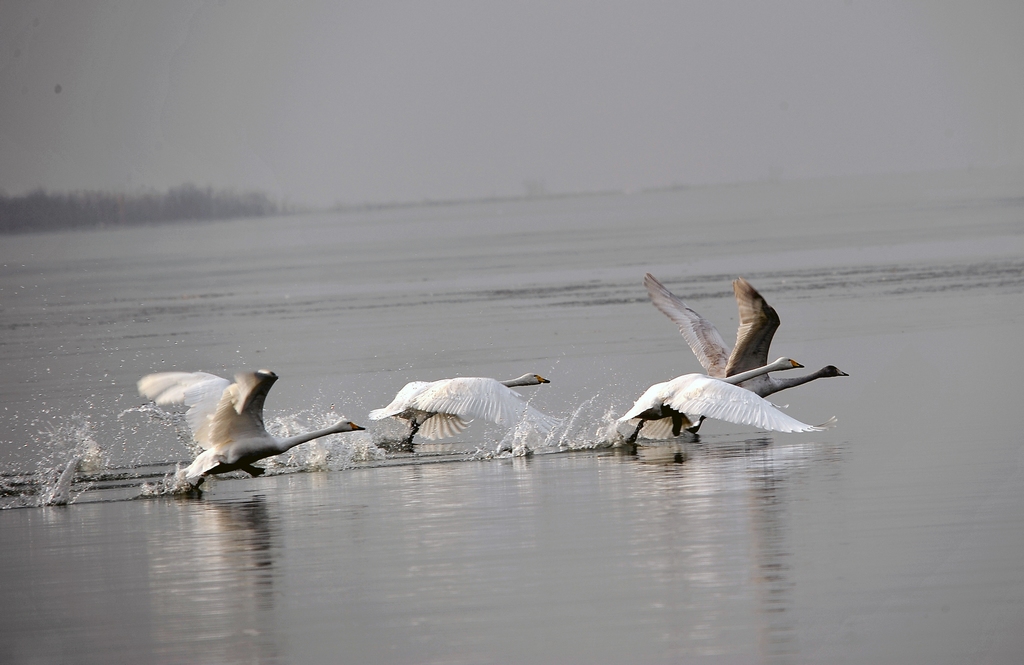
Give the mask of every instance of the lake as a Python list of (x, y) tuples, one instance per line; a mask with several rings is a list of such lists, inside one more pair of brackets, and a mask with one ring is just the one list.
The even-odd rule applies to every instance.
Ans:
[[(0, 349), (3, 359), (0, 453), (0, 660), (13, 663), (181, 662), (598, 663), (1017, 663), (1024, 655), (1024, 440), (1015, 420), (1024, 355), (1017, 351), (1024, 318), (1024, 179), (1016, 172), (968, 172), (674, 189), (647, 192), (406, 206), (140, 228), (5, 236), (0, 243)], [(770, 356), (797, 358), (810, 371), (832, 363), (848, 373), (771, 396), (790, 415), (809, 423), (839, 420), (827, 431), (784, 435), (711, 420), (697, 436), (625, 446), (613, 423), (650, 384), (702, 369), (672, 323), (652, 306), (640, 281), (650, 271), (733, 341), (738, 318), (730, 280), (745, 276), (782, 316)], [(150, 371), (205, 371), (225, 376), (266, 367), (281, 375), (266, 401), (267, 428), (282, 435), (324, 425), (344, 415), (368, 429), (307, 443), (265, 464), (267, 476), (214, 478), (200, 496), (168, 493), (165, 480), (195, 455), (180, 414), (145, 403), (134, 384)], [(461, 376), (512, 377), (536, 371), (552, 383), (520, 390), (536, 408), (565, 420), (552, 436), (508, 453), (509, 432), (478, 422), (453, 439), (419, 443), (411, 454), (386, 451), (403, 427), (366, 418), (409, 381)]]

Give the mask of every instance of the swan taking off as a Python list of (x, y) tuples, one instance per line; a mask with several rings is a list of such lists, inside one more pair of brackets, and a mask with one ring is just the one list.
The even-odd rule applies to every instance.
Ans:
[[(694, 373), (683, 375), (669, 381), (652, 385), (625, 415), (617, 420), (621, 423), (639, 419), (636, 429), (627, 441), (633, 444), (646, 422), (653, 421), (647, 433), (653, 438), (667, 438), (669, 430), (673, 436), (678, 436), (683, 429), (695, 429), (704, 418), (714, 418), (738, 424), (752, 425), (764, 429), (783, 432), (798, 432), (819, 431), (825, 427), (807, 425), (783, 413), (765, 399), (735, 384), (770, 372), (804, 367), (790, 358), (781, 358), (769, 365), (722, 379)], [(701, 417), (697, 424), (691, 420), (694, 416)]]
[(264, 468), (252, 466), (255, 461), (283, 453), (302, 443), (331, 434), (365, 429), (349, 421), (342, 420), (327, 428), (287, 438), (278, 438), (268, 433), (264, 427), (263, 410), (266, 395), (278, 377), (274, 372), (262, 369), (256, 372), (235, 374), (235, 382), (207, 373), (170, 372), (151, 374), (144, 377), (137, 383), (140, 394), (160, 405), (183, 405), (189, 407), (186, 418), (194, 439), (204, 450), (184, 472), (187, 483), (198, 486), (206, 475), (242, 470), (255, 477), (264, 473)]
[(431, 440), (453, 436), (463, 431), (471, 420), (478, 418), (509, 427), (526, 420), (546, 435), (559, 421), (530, 406), (512, 387), (539, 385), (550, 381), (536, 374), (525, 374), (517, 379), (502, 381), (481, 377), (460, 377), (427, 382), (417, 381), (408, 383), (400, 390), (391, 404), (370, 412), (369, 417), (373, 420), (395, 417), (410, 422), (410, 432), (401, 445), (407, 449), (411, 447), (413, 438), (418, 432), (425, 438)]
[[(767, 365), (770, 343), (780, 323), (779, 315), (744, 278), (733, 280), (733, 288), (739, 311), (739, 324), (736, 344), (731, 353), (714, 325), (690, 308), (648, 272), (643, 280), (652, 302), (659, 310), (675, 323), (709, 376), (723, 379)], [(779, 379), (763, 374), (744, 382), (741, 386), (762, 397), (824, 377), (849, 376), (833, 365), (829, 365), (808, 375), (789, 379)]]

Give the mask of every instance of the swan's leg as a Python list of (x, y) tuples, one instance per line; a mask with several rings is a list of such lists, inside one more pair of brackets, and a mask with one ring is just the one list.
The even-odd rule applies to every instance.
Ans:
[(402, 441), (402, 448), (411, 451), (413, 446), (412, 442), (422, 423), (415, 418), (410, 420), (410, 431), (406, 438)]
[(238, 468), (244, 471), (254, 477), (257, 477), (265, 473), (265, 469), (260, 467), (256, 467), (248, 464), (244, 465), (240, 465)]
[(681, 413), (676, 412), (671, 415), (673, 425), (672, 432), (674, 436), (679, 436), (682, 430), (684, 422), (689, 424), (689, 420)]
[(640, 432), (642, 428), (646, 421), (645, 419), (641, 419), (634, 431), (629, 438), (625, 439), (627, 443), (635, 443)]

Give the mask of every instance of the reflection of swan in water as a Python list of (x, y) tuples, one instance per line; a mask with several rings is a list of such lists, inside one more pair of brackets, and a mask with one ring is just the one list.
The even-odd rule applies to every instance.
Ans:
[[(680, 331), (709, 376), (723, 379), (766, 365), (771, 342), (780, 322), (778, 314), (744, 278), (733, 280), (733, 287), (739, 310), (739, 324), (736, 344), (731, 353), (714, 325), (690, 308), (648, 272), (643, 280), (654, 305), (678, 326)], [(824, 377), (849, 376), (833, 365), (828, 365), (817, 371), (801, 377), (780, 379), (763, 374), (743, 382), (741, 386), (762, 397)]]
[[(149, 584), (156, 590), (175, 590), (170, 593), (153, 593), (150, 605), (153, 639), (165, 648), (170, 660), (214, 662), (277, 662), (282, 659), (278, 602), (283, 596), (280, 586), (281, 520), (280, 507), (258, 494), (248, 496), (244, 500), (171, 502), (161, 507), (159, 525), (144, 532), (148, 541)], [(202, 645), (202, 656), (197, 660), (193, 654), (196, 643)]]
[(242, 470), (253, 476), (261, 475), (265, 470), (252, 464), (258, 460), (283, 453), (302, 443), (331, 434), (364, 429), (349, 421), (342, 420), (327, 428), (285, 438), (275, 437), (266, 431), (263, 419), (263, 408), (266, 395), (278, 377), (268, 369), (236, 374), (235, 382), (207, 373), (167, 372), (147, 375), (138, 382), (139, 393), (161, 405), (184, 405), (189, 407), (186, 417), (195, 441), (205, 449), (185, 471), (184, 476), (189, 484), (198, 485), (206, 475)]
[(418, 431), (424, 438), (431, 440), (453, 436), (463, 431), (473, 419), (480, 418), (503, 426), (513, 426), (525, 418), (539, 430), (546, 433), (557, 424), (557, 420), (530, 406), (512, 387), (537, 385), (550, 382), (537, 374), (525, 374), (519, 378), (505, 381), (481, 377), (460, 377), (428, 382), (417, 381), (406, 384), (389, 405), (370, 412), (369, 417), (373, 420), (395, 417), (410, 422), (410, 432), (402, 443), (403, 447), (409, 448)]
[(648, 435), (657, 438), (666, 438), (670, 430), (672, 436), (678, 436), (683, 429), (694, 429), (699, 423), (694, 424), (691, 417), (713, 418), (780, 432), (799, 432), (816, 431), (823, 428), (805, 424), (781, 412), (770, 403), (749, 390), (733, 385), (770, 372), (802, 367), (799, 363), (788, 358), (781, 358), (769, 365), (722, 379), (696, 374), (683, 375), (672, 380), (651, 386), (617, 422), (623, 422), (638, 419), (637, 427), (628, 439), (630, 443), (634, 442), (647, 421), (655, 421)]

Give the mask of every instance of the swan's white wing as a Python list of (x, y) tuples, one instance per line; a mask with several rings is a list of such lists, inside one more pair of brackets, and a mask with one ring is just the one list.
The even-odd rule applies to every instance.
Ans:
[(454, 436), (462, 432), (469, 424), (467, 421), (456, 415), (441, 413), (436, 413), (424, 421), (417, 433), (425, 439), (432, 440)]
[[(276, 376), (253, 372), (235, 374), (236, 381), (228, 386), (223, 392), (214, 412), (193, 425), (190, 417), (194, 438), (202, 446), (208, 449), (219, 446), (224, 446), (243, 439), (262, 438), (267, 436), (263, 419), (263, 404), (268, 391), (276, 380)], [(191, 392), (186, 392), (186, 399), (191, 399)]]
[[(223, 378), (203, 372), (164, 372), (146, 375), (136, 383), (140, 394), (161, 406), (172, 405), (180, 405), (195, 406), (196, 400), (211, 399), (215, 405), (219, 400), (222, 392), (232, 382)], [(192, 390), (193, 394), (191, 401), (186, 401), (186, 392)]]
[(547, 434), (555, 427), (562, 423), (562, 419), (546, 414), (531, 406), (527, 405), (525, 416), (525, 420), (530, 422), (540, 433)]
[(657, 440), (674, 438), (672, 431), (673, 429), (673, 423), (672, 418), (664, 418), (662, 419), (646, 421), (640, 432), (640, 436), (649, 439)]
[(369, 413), (370, 420), (380, 420), (388, 417), (401, 415), (410, 408), (410, 400), (432, 384), (433, 382), (415, 381), (406, 384), (397, 394), (391, 403), (384, 407), (374, 410)]
[(650, 409), (659, 409), (666, 401), (668, 397), (667, 389), (671, 382), (663, 382), (650, 386), (636, 401), (631, 409), (624, 415), (618, 419), (618, 422), (624, 422), (638, 417), (644, 412)]
[(692, 374), (679, 377), (670, 382), (670, 397), (665, 402), (674, 409), (679, 411), (780, 432), (799, 432), (818, 431), (822, 429), (799, 421), (778, 410), (767, 401), (749, 390), (706, 376)]
[(666, 288), (648, 272), (644, 279), (644, 285), (648, 291), (652, 304), (677, 325), (684, 338), (701, 364), (711, 376), (724, 377), (729, 357), (729, 350), (720, 334), (712, 323), (702, 317)]
[(164, 372), (145, 376), (137, 384), (140, 393), (160, 406), (175, 405), (183, 405), (189, 407), (186, 413), (186, 420), (196, 442), (204, 448), (209, 448), (214, 444), (209, 435), (210, 422), (214, 419), (225, 392), (232, 384), (229, 380), (203, 372)]
[(511, 426), (518, 422), (526, 412), (527, 406), (526, 401), (516, 392), (491, 378), (469, 377), (462, 377), (434, 382), (413, 397), (408, 406), (421, 411), (456, 415), (467, 421), (478, 418), (502, 425)]

